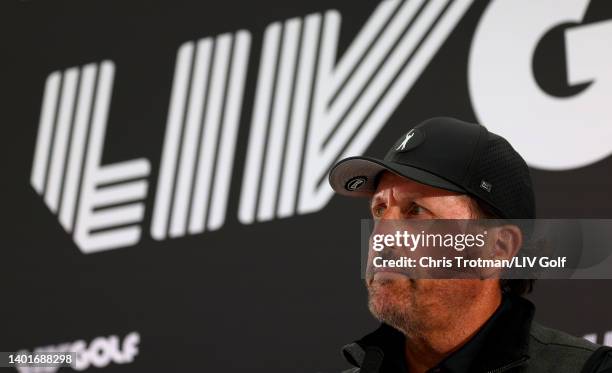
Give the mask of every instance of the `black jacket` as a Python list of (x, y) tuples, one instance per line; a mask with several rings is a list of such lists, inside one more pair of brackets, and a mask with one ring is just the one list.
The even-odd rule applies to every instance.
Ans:
[[(559, 331), (547, 328), (533, 321), (535, 309), (532, 303), (521, 297), (508, 295), (494, 314), (471, 340), (430, 370), (431, 373), (503, 373), (529, 373), (534, 372), (577, 373), (595, 372), (602, 373), (612, 373), (612, 348), (603, 347)], [(377, 330), (359, 340), (344, 347), (343, 353), (348, 362), (355, 367), (346, 371), (352, 373), (377, 373), (408, 372), (404, 360), (404, 347), (405, 339), (402, 333), (383, 323)]]

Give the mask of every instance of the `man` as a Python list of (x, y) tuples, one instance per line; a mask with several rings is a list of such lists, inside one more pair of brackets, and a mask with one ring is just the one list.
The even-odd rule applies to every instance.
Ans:
[[(534, 305), (520, 296), (531, 290), (533, 280), (463, 279), (413, 279), (401, 273), (382, 271), (366, 274), (370, 311), (382, 323), (378, 330), (343, 348), (344, 357), (356, 367), (348, 371), (365, 373), (380, 372), (477, 372), (612, 372), (612, 350), (540, 325), (533, 321)], [(398, 140), (382, 160), (368, 157), (354, 157), (341, 160), (330, 171), (329, 182), (337, 193), (349, 196), (371, 197), (371, 214), (375, 220), (402, 219), (474, 219), (478, 218), (531, 219), (535, 217), (535, 207), (531, 181), (527, 164), (504, 138), (488, 131), (482, 126), (449, 118), (433, 118), (416, 126)], [(515, 255), (523, 240), (522, 232), (514, 226), (504, 224), (489, 234), (497, 247), (505, 248), (498, 255), (509, 257)]]

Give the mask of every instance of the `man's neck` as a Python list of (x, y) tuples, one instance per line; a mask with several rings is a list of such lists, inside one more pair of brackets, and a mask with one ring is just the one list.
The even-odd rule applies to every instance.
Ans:
[(422, 330), (415, 334), (406, 336), (405, 351), (406, 364), (410, 373), (424, 373), (467, 343), (480, 329), (494, 313), (501, 303), (501, 294), (484, 297), (483, 301), (476, 304), (467, 305), (464, 310), (455, 310), (457, 317), (444, 324), (444, 327), (437, 327), (430, 330)]

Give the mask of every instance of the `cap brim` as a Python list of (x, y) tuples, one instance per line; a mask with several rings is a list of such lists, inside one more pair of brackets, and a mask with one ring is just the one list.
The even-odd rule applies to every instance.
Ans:
[[(465, 190), (453, 183), (439, 176), (424, 170), (415, 167), (368, 157), (352, 157), (341, 160), (334, 165), (329, 174), (329, 183), (336, 193), (343, 195), (355, 197), (370, 197), (376, 190), (379, 176), (384, 171), (388, 171), (398, 175), (426, 185), (460, 193), (466, 193)], [(358, 187), (352, 191), (348, 183), (357, 179), (361, 180)]]

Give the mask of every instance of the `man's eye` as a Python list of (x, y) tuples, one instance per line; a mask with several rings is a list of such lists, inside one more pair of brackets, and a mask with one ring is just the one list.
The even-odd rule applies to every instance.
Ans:
[(379, 206), (374, 206), (372, 209), (372, 215), (375, 217), (381, 217), (383, 216), (385, 211), (385, 207), (381, 205), (377, 205)]
[(413, 203), (410, 208), (409, 213), (412, 215), (420, 215), (428, 212), (428, 210), (421, 206), (415, 203)]

